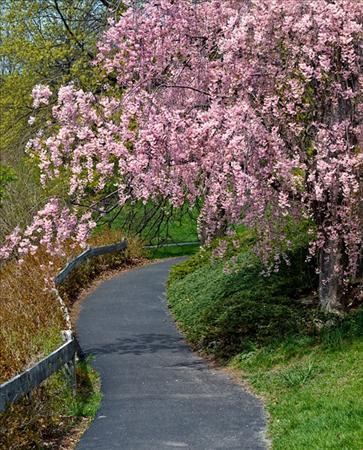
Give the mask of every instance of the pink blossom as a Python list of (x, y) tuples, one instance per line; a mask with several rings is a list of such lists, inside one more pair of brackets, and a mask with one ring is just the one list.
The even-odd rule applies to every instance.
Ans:
[(49, 87), (45, 85), (41, 85), (39, 84), (34, 87), (32, 91), (33, 103), (33, 107), (38, 109), (40, 105), (48, 105), (49, 101), (50, 96), (51, 97), (52, 93)]

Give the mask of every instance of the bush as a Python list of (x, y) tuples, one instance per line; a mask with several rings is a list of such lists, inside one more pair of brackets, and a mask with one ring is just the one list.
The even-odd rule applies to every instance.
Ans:
[(317, 333), (320, 324), (331, 320), (332, 316), (321, 312), (317, 307), (317, 298), (313, 291), (317, 286), (317, 278), (311, 266), (306, 263), (306, 247), (297, 247), (289, 256), (290, 263), (281, 265), (279, 272), (266, 276), (262, 275), (262, 265), (252, 250), (254, 240), (249, 235), (242, 234), (243, 247), (237, 256), (236, 269), (229, 274), (225, 269), (225, 262), (213, 260), (210, 250), (203, 250), (188, 260), (172, 269), (169, 279), (168, 295), (170, 306), (186, 335), (196, 348), (227, 358), (254, 345), (258, 345), (268, 341), (284, 339), (287, 335)]

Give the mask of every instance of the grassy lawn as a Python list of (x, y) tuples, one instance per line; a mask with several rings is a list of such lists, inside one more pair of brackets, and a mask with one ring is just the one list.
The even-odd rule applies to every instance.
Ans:
[(325, 343), (317, 343), (314, 339), (302, 338), (291, 339), (277, 346), (263, 347), (251, 352), (237, 355), (230, 364), (241, 371), (241, 376), (249, 382), (257, 393), (263, 396), (271, 417), (270, 432), (274, 444), (273, 449), (317, 449), (352, 449), (361, 450), (363, 446), (363, 398), (362, 394), (363, 378), (363, 338), (346, 337), (343, 333), (337, 342)]
[(178, 244), (168, 247), (159, 247), (152, 249), (147, 250), (147, 256), (151, 259), (157, 259), (173, 257), (186, 256), (195, 254), (199, 249), (199, 244), (187, 246), (179, 246)]
[[(166, 215), (160, 224), (157, 220), (158, 214), (154, 217), (155, 207), (151, 202), (146, 205), (139, 204), (132, 207), (127, 206), (111, 223), (111, 230), (123, 230), (125, 236), (131, 237), (135, 236), (146, 245), (151, 245), (156, 247), (147, 250), (146, 256), (152, 259), (156, 259), (189, 255), (195, 254), (199, 249), (199, 244), (188, 246), (179, 246), (178, 243), (185, 243), (198, 242), (197, 225), (197, 219), (198, 213), (196, 208), (190, 209), (186, 207), (182, 209), (174, 210), (172, 216), (168, 220)], [(95, 235), (102, 236), (105, 231), (110, 229), (107, 224), (100, 224), (95, 231)], [(140, 227), (145, 213), (152, 217), (143, 229), (140, 232)], [(163, 244), (175, 244), (174, 246), (168, 247), (158, 247)], [(112, 219), (111, 215), (106, 219)], [(132, 220), (130, 215), (132, 213)]]
[[(161, 221), (158, 220), (163, 211), (156, 208), (151, 202), (146, 205), (139, 204), (131, 207), (125, 207), (123, 211), (113, 220), (111, 227), (117, 230), (124, 230), (127, 235), (132, 236), (136, 236), (146, 243), (157, 244), (160, 242), (177, 242), (198, 241), (196, 220), (198, 215), (196, 208), (191, 209), (186, 207), (178, 210), (174, 210), (169, 220), (167, 213)], [(146, 214), (150, 217), (145, 226), (142, 226), (144, 214)], [(103, 232), (104, 226), (99, 226), (99, 232)]]
[(311, 449), (363, 449), (363, 309), (354, 310), (341, 319), (318, 310), (315, 292), (317, 280), (313, 270), (306, 266), (304, 246), (297, 245), (290, 255), (291, 265), (283, 265), (279, 273), (275, 273), (268, 277), (261, 276), (261, 264), (251, 251), (254, 240), (250, 233), (242, 231), (241, 238), (242, 250), (236, 255), (238, 262), (236, 267), (226, 272), (224, 262), (213, 260), (210, 250), (202, 250), (183, 263), (173, 269), (169, 278), (168, 297), (170, 307), (181, 328), (195, 349), (215, 357), (223, 364), (239, 373), (265, 401), (266, 408), (270, 416), (269, 433), (274, 449), (302, 450)]

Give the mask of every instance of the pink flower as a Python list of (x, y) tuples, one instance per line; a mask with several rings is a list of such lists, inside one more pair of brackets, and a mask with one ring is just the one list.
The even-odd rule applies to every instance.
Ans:
[(41, 85), (39, 84), (34, 87), (32, 91), (33, 103), (33, 107), (38, 109), (40, 105), (48, 105), (49, 101), (50, 96), (51, 97), (52, 93), (49, 87), (45, 85)]

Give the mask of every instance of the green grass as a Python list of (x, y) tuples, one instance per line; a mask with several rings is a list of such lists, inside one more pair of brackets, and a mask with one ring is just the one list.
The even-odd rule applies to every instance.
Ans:
[(341, 318), (323, 313), (317, 307), (315, 294), (317, 279), (312, 269), (305, 264), (305, 247), (296, 245), (290, 255), (291, 265), (282, 266), (280, 272), (267, 277), (261, 275), (261, 264), (251, 250), (254, 242), (253, 236), (248, 231), (241, 231), (241, 250), (237, 255), (237, 268), (228, 273), (224, 270), (225, 262), (211, 259), (211, 250), (202, 250), (172, 270), (168, 284), (168, 298), (170, 307), (179, 325), (194, 348), (218, 358), (220, 362), (239, 371), (242, 378), (248, 381), (256, 393), (263, 396), (270, 417), (269, 434), (273, 442), (273, 448), (278, 450), (335, 449), (363, 449), (363, 309), (352, 312)]
[[(196, 208), (189, 208), (186, 206), (180, 209), (175, 209), (171, 212), (170, 207), (163, 210), (159, 208), (155, 209), (155, 205), (151, 202), (146, 205), (139, 203), (135, 205), (125, 207), (123, 211), (113, 220), (111, 227), (114, 229), (120, 229), (124, 230), (126, 235), (135, 236), (135, 235), (146, 243), (155, 244), (162, 242), (179, 242), (198, 241), (197, 228), (197, 219), (198, 213)], [(145, 211), (152, 217), (142, 229), (140, 228), (143, 220), (143, 215)], [(163, 213), (165, 212), (165, 218), (160, 223), (157, 219), (158, 215)], [(96, 231), (102, 234), (103, 226), (99, 226)], [(170, 218), (167, 220), (168, 214)]]
[(188, 246), (180, 246), (176, 245), (171, 247), (160, 247), (153, 249), (149, 249), (147, 252), (147, 256), (151, 259), (160, 259), (165, 258), (182, 256), (193, 255), (199, 250), (199, 244)]
[(342, 335), (338, 348), (334, 344), (320, 343), (313, 339), (300, 339), (290, 340), (277, 346), (268, 346), (259, 348), (252, 352), (237, 355), (230, 364), (241, 371), (242, 377), (249, 382), (257, 393), (263, 396), (271, 418), (269, 432), (276, 450), (290, 449), (294, 450), (311, 449), (351, 449), (361, 450), (363, 446), (363, 398), (362, 394), (363, 378), (363, 337), (346, 337)]
[(78, 361), (76, 368), (76, 374), (77, 386), (75, 394), (66, 379), (63, 373), (59, 372), (50, 379), (48, 383), (48, 389), (56, 394), (53, 398), (53, 409), (60, 414), (64, 414), (69, 417), (73, 418), (74, 421), (81, 417), (87, 417), (94, 418), (96, 414), (100, 404), (102, 396), (100, 389), (100, 381), (98, 373), (92, 369), (89, 358), (85, 361)]
[(100, 406), (102, 395), (100, 388), (100, 378), (98, 374), (90, 365), (89, 360), (81, 362), (79, 362), (77, 370), (78, 390), (76, 397), (74, 399), (73, 403), (70, 403), (70, 411), (73, 416), (94, 418)]

